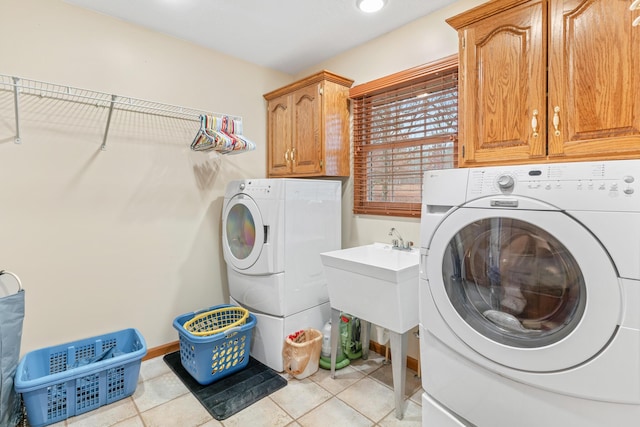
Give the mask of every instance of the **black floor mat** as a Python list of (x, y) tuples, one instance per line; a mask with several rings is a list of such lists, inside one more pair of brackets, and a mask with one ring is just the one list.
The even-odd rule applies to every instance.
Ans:
[(215, 419), (224, 420), (277, 390), (287, 385), (287, 380), (270, 368), (251, 357), (246, 367), (207, 386), (200, 385), (182, 366), (179, 351), (164, 356), (164, 360)]

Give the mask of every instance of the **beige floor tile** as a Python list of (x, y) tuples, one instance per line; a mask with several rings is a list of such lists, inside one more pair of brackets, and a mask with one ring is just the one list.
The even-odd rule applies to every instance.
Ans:
[(144, 412), (151, 408), (167, 402), (179, 396), (189, 393), (189, 392), (182, 382), (172, 371), (138, 384), (137, 388), (133, 396), (133, 400), (140, 412)]
[(410, 399), (415, 403), (420, 406), (421, 406), (422, 402), (422, 393), (425, 391), (421, 388), (419, 388), (419, 389), (415, 391), (413, 395), (411, 395)]
[(405, 402), (404, 416), (401, 421), (396, 418), (395, 409), (390, 412), (383, 420), (378, 423), (378, 426), (383, 427), (421, 427), (422, 419), (421, 407), (410, 400)]
[(370, 351), (367, 359), (358, 359), (352, 360), (350, 366), (360, 371), (366, 375), (368, 375), (377, 370), (383, 366), (385, 362), (384, 356), (378, 354), (374, 352)]
[[(393, 388), (393, 379), (392, 364), (382, 365), (381, 368), (371, 373), (370, 377), (376, 379), (389, 387)], [(413, 395), (417, 390), (421, 388), (421, 379), (417, 377), (415, 371), (407, 369), (405, 379), (406, 384), (405, 387), (405, 394), (409, 396)]]
[(160, 356), (142, 363), (138, 386), (133, 396), (55, 425), (51, 427), (175, 427), (318, 427), (335, 426), (418, 427), (421, 423), (421, 400), (422, 392), (420, 379), (414, 377), (414, 372), (407, 370), (407, 391), (411, 397), (404, 402), (405, 414), (402, 420), (396, 420), (392, 382), (392, 366), (383, 364), (384, 356), (371, 352), (368, 360), (354, 359), (349, 367), (336, 371), (336, 379), (331, 379), (329, 370), (320, 369), (310, 377), (300, 380), (281, 374), (289, 381), (288, 385), (222, 422), (215, 420), (188, 390)]
[(309, 378), (316, 383), (320, 385), (334, 395), (342, 391), (359, 380), (364, 378), (364, 374), (350, 366), (336, 371), (336, 375), (335, 380), (331, 378), (329, 370), (320, 369), (313, 375)]
[(285, 427), (294, 420), (270, 398), (267, 397), (262, 399), (245, 409), (223, 421), (222, 424), (226, 427)]
[[(46, 427), (66, 427), (67, 425), (66, 420), (64, 420), (50, 425)], [(27, 424), (27, 427), (29, 427), (29, 424)]]
[[(191, 393), (189, 393), (172, 400), (168, 402), (141, 413), (142, 418), (146, 427), (166, 427), (172, 425), (183, 427), (197, 427), (213, 419), (209, 413)], [(221, 424), (216, 425), (221, 426)]]
[(219, 427), (223, 425), (221, 422), (215, 419), (213, 419), (200, 426), (198, 427)]
[(368, 377), (366, 377), (354, 384), (337, 395), (338, 398), (369, 418), (377, 422), (386, 416), (391, 410), (395, 408), (393, 390), (378, 382)]
[(112, 427), (145, 427), (143, 422), (141, 418), (138, 416), (136, 416), (119, 422), (113, 425)]
[(136, 408), (131, 397), (129, 397), (101, 407), (97, 409), (78, 416), (67, 419), (67, 425), (71, 427), (108, 427), (118, 422), (138, 415)]
[(154, 378), (172, 371), (171, 370), (168, 365), (164, 362), (163, 357), (158, 357), (142, 362), (141, 365), (139, 378), (139, 382)]
[(288, 413), (292, 418), (296, 419), (317, 406), (331, 398), (332, 394), (308, 378), (302, 380), (290, 379), (287, 386), (270, 395), (270, 398)]
[(375, 425), (372, 421), (361, 414), (336, 397), (334, 397), (297, 420), (302, 427), (317, 427), (338, 426), (361, 427), (369, 427)]

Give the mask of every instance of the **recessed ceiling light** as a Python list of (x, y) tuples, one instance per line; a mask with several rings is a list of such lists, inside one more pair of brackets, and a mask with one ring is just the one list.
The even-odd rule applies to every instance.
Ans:
[(364, 12), (368, 13), (372, 13), (376, 12), (380, 10), (385, 6), (386, 0), (356, 0), (356, 4), (359, 9)]

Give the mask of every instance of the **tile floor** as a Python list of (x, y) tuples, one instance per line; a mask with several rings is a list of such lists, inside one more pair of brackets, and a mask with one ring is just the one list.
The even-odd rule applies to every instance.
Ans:
[(138, 386), (133, 396), (95, 410), (53, 425), (53, 427), (220, 427), (286, 427), (367, 426), (390, 427), (396, 426), (421, 427), (421, 384), (414, 371), (407, 370), (407, 393), (409, 397), (405, 403), (405, 414), (403, 420), (396, 420), (392, 384), (391, 364), (385, 364), (383, 356), (370, 352), (368, 360), (354, 360), (351, 365), (336, 372), (336, 378), (331, 380), (329, 371), (320, 369), (310, 377), (299, 380), (283, 374), (288, 380), (288, 385), (229, 418), (220, 422), (213, 418), (170, 369), (161, 357), (142, 362)]

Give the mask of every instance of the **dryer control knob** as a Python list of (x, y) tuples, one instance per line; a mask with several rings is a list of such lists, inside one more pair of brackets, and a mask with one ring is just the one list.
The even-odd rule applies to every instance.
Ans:
[(239, 190), (244, 190), (246, 186), (245, 183), (241, 183), (239, 187), (241, 189)]
[(514, 185), (514, 180), (512, 176), (508, 175), (502, 175), (498, 178), (497, 182), (498, 186), (502, 189), (509, 189), (513, 187)]

